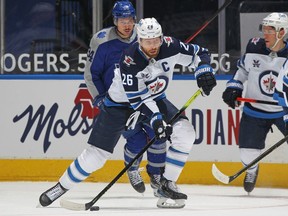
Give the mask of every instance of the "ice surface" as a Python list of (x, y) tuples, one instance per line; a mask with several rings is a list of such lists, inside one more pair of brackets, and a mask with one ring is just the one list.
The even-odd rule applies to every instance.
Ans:
[[(54, 182), (0, 182), (0, 215), (7, 216), (58, 216), (75, 215), (79, 216), (86, 215), (113, 216), (180, 216), (233, 216), (254, 215), (269, 216), (273, 215), (282, 216), (288, 216), (288, 189), (255, 188), (253, 192), (249, 195), (240, 187), (233, 187), (225, 185), (217, 186), (189, 185), (179, 185), (181, 190), (189, 196), (186, 205), (183, 209), (160, 209), (156, 207), (157, 198), (153, 196), (152, 190), (148, 184), (146, 184), (146, 192), (142, 195), (133, 190), (129, 184), (115, 184), (94, 204), (100, 206), (100, 211), (73, 211), (61, 208), (59, 204), (59, 200), (55, 201), (51, 206), (44, 208), (36, 208), (40, 194), (56, 183)], [(86, 203), (92, 200), (101, 190), (107, 186), (107, 183), (81, 183), (67, 193), (62, 197), (75, 202)]]

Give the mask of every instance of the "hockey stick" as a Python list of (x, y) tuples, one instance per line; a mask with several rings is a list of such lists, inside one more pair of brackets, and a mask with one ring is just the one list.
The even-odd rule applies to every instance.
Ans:
[(226, 8), (232, 1), (233, 0), (227, 0), (209, 19), (205, 21), (203, 25), (192, 35), (187, 39), (186, 39), (185, 43), (188, 43), (194, 39), (202, 30), (206, 28), (207, 25), (211, 22)]
[(215, 178), (219, 181), (225, 184), (228, 184), (234, 180), (244, 172), (251, 167), (261, 160), (276, 149), (280, 146), (286, 141), (288, 140), (288, 135), (282, 139), (268, 149), (256, 158), (246, 166), (233, 175), (232, 176), (228, 176), (224, 174), (219, 170), (215, 164), (212, 165), (212, 173)]
[(238, 101), (245, 102), (255, 103), (259, 103), (273, 105), (279, 105), (278, 102), (268, 101), (260, 100), (249, 98), (243, 98), (239, 97), (235, 99)]
[[(120, 172), (95, 198), (93, 198), (90, 202), (83, 204), (72, 202), (68, 200), (62, 199), (60, 202), (61, 207), (72, 210), (80, 211), (83, 210), (87, 210), (91, 208), (117, 181), (133, 164), (136, 160), (142, 156), (147, 150), (155, 141), (155, 136), (154, 138), (150, 140), (146, 146), (136, 155), (132, 161), (123, 168)], [(183, 111), (185, 111), (188, 106), (201, 94), (202, 90), (198, 89), (191, 97), (176, 114), (172, 117), (168, 123), (171, 124), (181, 115)], [(99, 207), (95, 206), (95, 210), (99, 210)]]

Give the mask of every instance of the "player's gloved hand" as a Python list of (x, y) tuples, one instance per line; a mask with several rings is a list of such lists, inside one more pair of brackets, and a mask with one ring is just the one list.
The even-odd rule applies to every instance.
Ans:
[(93, 102), (93, 106), (96, 107), (100, 108), (100, 107), (103, 103), (106, 93), (103, 93), (99, 95), (94, 98)]
[(197, 80), (197, 84), (200, 89), (201, 87), (204, 93), (204, 94), (208, 96), (214, 87), (217, 85), (215, 77), (213, 73), (213, 69), (210, 65), (206, 64), (204, 64), (197, 67), (197, 69), (195, 71), (195, 77)]
[(156, 139), (159, 140), (159, 139), (163, 140), (163, 143), (165, 140), (169, 140), (171, 143), (171, 141), (170, 137), (173, 131), (173, 130), (172, 126), (168, 124), (167, 126), (166, 122), (163, 119), (163, 117), (161, 113), (158, 112), (153, 114), (151, 120), (150, 119), (150, 124), (152, 127), (154, 131)]
[(237, 97), (242, 97), (243, 86), (242, 82), (236, 80), (232, 80), (227, 83), (227, 86), (225, 90), (222, 95), (222, 98), (225, 103), (234, 110), (236, 106), (237, 107), (240, 106), (241, 103), (235, 99), (237, 99)]

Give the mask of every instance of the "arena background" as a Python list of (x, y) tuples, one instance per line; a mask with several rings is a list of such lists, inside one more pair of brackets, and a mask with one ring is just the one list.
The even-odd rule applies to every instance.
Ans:
[[(91, 97), (86, 88), (83, 78), (83, 71), (86, 53), (91, 36), (99, 29), (112, 25), (111, 9), (115, 1), (49, 0), (45, 1), (27, 0), (2, 0), (0, 4), (1, 65), (0, 78), (1, 118), (0, 132), (0, 181), (56, 181), (71, 162), (85, 147), (90, 132), (93, 118), (98, 112), (91, 105)], [(258, 26), (264, 16), (271, 12), (281, 11), (288, 6), (286, 1), (245, 1), (233, 0), (231, 4), (204, 29), (192, 42), (208, 48), (211, 53), (211, 63), (216, 72), (217, 87), (209, 97), (199, 96), (185, 112), (195, 127), (197, 136), (195, 145), (178, 183), (195, 184), (221, 184), (211, 175), (211, 167), (214, 162), (227, 176), (236, 173), (242, 166), (239, 160), (237, 141), (238, 124), (242, 109), (232, 110), (227, 108), (221, 98), (226, 83), (235, 70), (237, 60), (244, 51), (248, 38), (262, 36), (258, 31)], [(136, 6), (138, 19), (153, 16), (162, 24), (164, 33), (184, 40), (193, 34), (226, 1), (218, 0), (190, 1), (186, 0), (168, 1), (137, 0), (132, 2)], [(285, 144), (261, 161), (259, 179), (256, 185), (266, 187), (288, 187), (287, 179), (287, 145)], [(175, 69), (174, 81), (168, 92), (168, 97), (180, 108), (198, 88), (192, 72), (178, 65)], [(86, 181), (101, 182), (110, 182), (123, 168), (123, 150), (124, 140), (121, 139), (113, 155), (104, 168), (92, 174)], [(282, 138), (276, 128), (273, 133), (269, 133), (267, 141), (267, 149)], [(231, 185), (241, 185), (244, 176), (240, 176)], [(127, 176), (123, 175), (119, 182), (127, 182)], [(148, 182), (148, 175), (143, 171), (144, 180)], [(142, 165), (144, 168), (146, 163), (145, 156)]]

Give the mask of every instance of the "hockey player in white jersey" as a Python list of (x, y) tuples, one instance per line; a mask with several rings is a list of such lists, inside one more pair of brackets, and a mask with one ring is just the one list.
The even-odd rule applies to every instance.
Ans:
[[(265, 37), (261, 38), (253, 38), (249, 40), (245, 53), (238, 62), (238, 68), (232, 79), (227, 82), (227, 85), (222, 97), (225, 103), (232, 108), (238, 107), (241, 104), (235, 99), (241, 96), (246, 81), (246, 89), (245, 97), (268, 101), (274, 101), (273, 97), (276, 81), (280, 70), (288, 55), (288, 48), (287, 43), (283, 40), (288, 31), (288, 18), (286, 14), (280, 13), (272, 13), (263, 19), (260, 29)], [(272, 128), (274, 124), (285, 136), (285, 125), (283, 121), (284, 110), (281, 106), (270, 105), (257, 103), (250, 103), (246, 102), (243, 107), (243, 111), (240, 123), (239, 142), (240, 157), (244, 167), (261, 154), (261, 150), (265, 148), (265, 142), (267, 134)], [(259, 163), (247, 170), (243, 183), (245, 191), (249, 193), (254, 189), (259, 171)]]
[[(138, 42), (129, 47), (122, 55), (119, 67), (115, 69), (115, 76), (101, 107), (101, 111), (94, 125), (88, 141), (88, 146), (67, 169), (62, 176), (57, 184), (62, 187), (53, 187), (43, 193), (47, 195), (54, 194), (53, 201), (63, 195), (62, 189), (66, 191), (70, 189), (76, 184), (84, 180), (93, 172), (101, 168), (111, 156), (118, 141), (125, 128), (126, 123), (130, 115), (136, 111), (140, 111), (146, 124), (153, 128), (157, 140), (171, 140), (171, 145), (167, 151), (165, 163), (165, 169), (161, 179), (161, 185), (157, 192), (161, 195), (156, 205), (162, 208), (181, 208), (185, 206), (186, 194), (180, 192), (176, 184), (176, 182), (187, 160), (195, 139), (195, 132), (193, 126), (184, 115), (180, 117), (171, 125), (167, 125), (167, 121), (179, 111), (166, 97), (165, 92), (172, 78), (174, 67), (177, 64), (196, 68), (195, 73), (198, 87), (202, 89), (204, 95), (209, 95), (216, 83), (212, 68), (210, 65), (210, 57), (207, 49), (198, 46), (193, 44), (186, 44), (172, 37), (163, 37), (161, 25), (153, 18), (147, 18), (139, 21), (137, 28)], [(176, 201), (173, 203), (166, 203), (167, 198)]]
[[(133, 28), (136, 21), (136, 12), (131, 2), (127, 0), (125, 0), (115, 2), (112, 12), (112, 14), (115, 26), (104, 29), (96, 33), (91, 40), (88, 52), (84, 75), (87, 86), (90, 93), (94, 99), (94, 105), (100, 107), (107, 92), (112, 82), (114, 75), (115, 64), (119, 64), (119, 61), (122, 51), (127, 48), (137, 40), (136, 29)], [(124, 147), (124, 161), (126, 165), (140, 152), (147, 143), (148, 135), (153, 136), (153, 130), (139, 123), (133, 130), (125, 131), (123, 134), (127, 141)], [(158, 143), (158, 141), (150, 147), (147, 152), (147, 159), (148, 163), (146, 169), (150, 177), (150, 184), (155, 190), (159, 184), (160, 174), (165, 162), (165, 156), (166, 142)], [(142, 193), (145, 191), (145, 185), (139, 171), (139, 166), (142, 158), (139, 158), (127, 172), (130, 183), (137, 192)]]
[[(87, 55), (84, 76), (86, 84), (91, 95), (94, 99), (93, 105), (99, 108), (112, 82), (114, 75), (115, 64), (119, 64), (119, 61), (122, 51), (127, 48), (137, 40), (137, 36), (136, 29), (134, 27), (136, 20), (136, 12), (131, 2), (127, 0), (116, 1), (113, 7), (112, 12), (113, 19), (115, 26), (103, 29), (93, 35)], [(122, 135), (126, 138), (126, 143), (124, 147), (124, 162), (126, 166), (147, 143), (148, 137), (154, 134), (152, 129), (142, 124), (137, 124), (134, 130), (124, 131)], [(154, 191), (158, 189), (160, 182), (160, 176), (164, 166), (166, 150), (166, 143), (164, 142), (156, 141), (147, 151), (147, 162), (146, 169), (150, 178), (150, 184)], [(145, 191), (145, 185), (139, 171), (139, 167), (142, 157), (135, 162), (127, 172), (130, 183), (137, 192), (142, 193)], [(46, 197), (44, 193), (40, 198), (41, 205), (46, 206), (51, 204), (51, 200)], [(156, 192), (153, 193), (157, 196)]]

